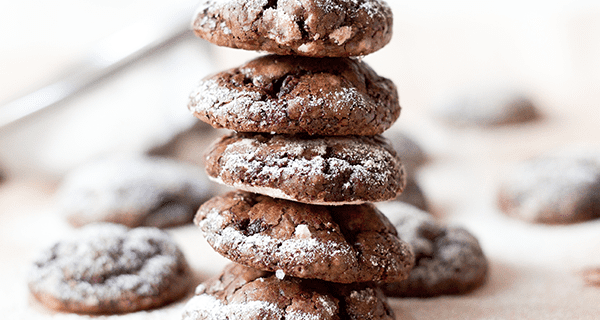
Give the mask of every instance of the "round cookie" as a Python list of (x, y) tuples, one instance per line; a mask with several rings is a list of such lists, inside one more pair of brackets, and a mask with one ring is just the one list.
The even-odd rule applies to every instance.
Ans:
[(588, 154), (582, 153), (545, 155), (516, 164), (511, 170), (505, 174), (498, 191), (498, 205), (503, 212), (510, 216), (534, 223), (557, 224), (564, 224), (580, 222), (600, 217), (600, 153), (589, 152)]
[(403, 167), (394, 151), (381, 136), (308, 137), (264, 134), (235, 133), (224, 137), (209, 148), (206, 160), (206, 169), (210, 178), (216, 181), (242, 190), (305, 203), (325, 205), (339, 205), (390, 200), (402, 192), (405, 184), (405, 177)]
[(415, 266), (411, 271), (407, 280), (392, 283), (382, 284), (381, 287), (387, 296), (408, 297), (427, 297), (450, 294), (464, 294), (482, 285), (485, 281), (488, 269), (487, 261), (477, 239), (467, 231), (461, 228), (447, 227), (440, 225), (428, 214), (410, 205), (396, 202), (380, 206), (382, 211), (396, 227), (400, 238), (409, 243), (415, 256)]
[(202, 170), (196, 167), (172, 160), (151, 157), (131, 156), (117, 156), (102, 159), (79, 167), (68, 174), (63, 181), (56, 195), (58, 209), (64, 213), (71, 224), (77, 227), (96, 222), (109, 222), (122, 224), (131, 227), (145, 226), (160, 227), (168, 227), (190, 223), (199, 205), (215, 194), (214, 187)]
[(340, 283), (375, 281), (387, 282), (398, 281), (406, 278), (413, 262), (413, 258), (406, 243), (398, 238), (394, 226), (371, 204), (355, 206), (317, 206), (277, 199), (261, 195), (238, 191), (215, 197), (201, 206), (194, 220), (213, 249), (232, 261), (261, 270), (270, 271), (301, 278), (311, 278)]
[(130, 312), (158, 307), (179, 299), (189, 291), (191, 274), (190, 269), (182, 253), (170, 237), (164, 232), (154, 228), (145, 228), (129, 229), (121, 225), (111, 224), (97, 224), (78, 229), (75, 234), (45, 250), (35, 261), (29, 275), (29, 288), (34, 297), (47, 307), (59, 311), (92, 314), (110, 314)]
[(435, 108), (434, 112), (438, 118), (450, 124), (457, 126), (462, 126), (489, 127), (528, 122), (536, 119), (540, 117), (539, 111), (528, 96), (518, 91), (507, 88), (473, 88), (469, 92), (451, 98), (446, 101), (439, 103)]
[(269, 55), (257, 58), (239, 67), (205, 78), (191, 94), (188, 106), (195, 116), (217, 128), (225, 128), (241, 132), (258, 132), (286, 134), (306, 133), (312, 135), (371, 135), (380, 134), (391, 126), (399, 117), (401, 109), (396, 88), (390, 80), (379, 76), (365, 63), (351, 58), (313, 58)]
[(188, 301), (183, 313), (182, 320), (220, 320), (225, 319), (248, 320), (271, 319), (309, 319), (332, 320), (394, 320), (394, 316), (385, 296), (376, 286), (367, 284), (354, 284), (348, 285), (329, 283), (321, 281), (286, 277), (279, 277), (275, 274), (256, 270), (235, 264), (229, 264), (220, 275), (207, 281), (197, 287), (195, 296)]
[(192, 26), (195, 34), (217, 45), (248, 50), (261, 51), (285, 55), (294, 55), (320, 57), (343, 57), (367, 55), (380, 49), (390, 41), (392, 34), (393, 17), (390, 7), (383, 0), (304, 0), (300, 1), (280, 0), (203, 0), (194, 17)]

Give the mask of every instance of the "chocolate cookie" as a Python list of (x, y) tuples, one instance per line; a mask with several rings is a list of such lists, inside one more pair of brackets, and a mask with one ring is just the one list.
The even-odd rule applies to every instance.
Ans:
[(449, 294), (464, 294), (482, 285), (486, 278), (488, 267), (487, 260), (476, 238), (467, 231), (461, 228), (445, 227), (436, 222), (429, 214), (407, 204), (397, 203), (381, 208), (384, 213), (396, 227), (400, 238), (409, 243), (415, 256), (415, 265), (407, 280), (393, 283), (382, 284), (382, 288), (387, 295), (403, 297), (426, 297)]
[(355, 206), (317, 206), (283, 200), (246, 192), (232, 192), (222, 196), (215, 197), (201, 206), (194, 220), (202, 231), (209, 244), (218, 252), (230, 260), (256, 269), (275, 272), (301, 278), (312, 278), (341, 283), (376, 281), (388, 282), (406, 279), (413, 261), (407, 245), (398, 238), (394, 226), (371, 204)]
[(308, 137), (263, 134), (235, 133), (218, 140), (207, 152), (206, 169), (210, 178), (218, 182), (247, 191), (310, 204), (333, 205), (356, 204), (394, 199), (403, 189), (405, 184), (404, 171), (399, 159), (392, 148), (379, 136), (325, 137)]
[(564, 224), (584, 221), (600, 217), (600, 153), (595, 155), (591, 153), (586, 155), (582, 154), (560, 155), (545, 155), (519, 163), (509, 172), (505, 175), (498, 192), (498, 203), (501, 210), (508, 215), (530, 222), (552, 224)]
[(321, 59), (292, 56), (282, 56), (270, 55), (255, 59), (238, 68), (233, 69), (205, 78), (191, 94), (188, 108), (200, 119), (217, 128), (225, 128), (241, 132), (258, 132), (286, 134), (307, 133), (311, 135), (373, 135), (382, 133), (396, 121), (400, 114), (400, 108), (396, 86), (389, 80), (379, 76), (363, 62), (348, 58), (325, 58)]
[(401, 131), (391, 129), (382, 134), (389, 142), (397, 153), (401, 156), (402, 162), (409, 177), (416, 177), (416, 171), (427, 162), (429, 157), (417, 142), (407, 134)]
[(367, 55), (378, 50), (387, 44), (391, 39), (393, 22), (392, 11), (383, 0), (307, 0), (303, 1), (275, 0), (203, 0), (193, 20), (193, 29), (196, 35), (220, 46), (267, 52), (286, 55), (295, 55), (319, 57), (342, 57)]
[(302, 279), (289, 277), (279, 277), (275, 274), (256, 270), (232, 263), (226, 267), (222, 274), (198, 286), (196, 290), (196, 295), (186, 304), (182, 320), (213, 320), (232, 319), (241, 320), (280, 319), (363, 320), (391, 320), (395, 319), (392, 311), (380, 289), (373, 285), (365, 284), (355, 284), (347, 285), (331, 283), (315, 280)]
[(179, 299), (189, 291), (191, 272), (183, 255), (171, 238), (164, 232), (154, 228), (128, 229), (124, 226), (112, 224), (98, 224), (84, 227), (71, 237), (55, 244), (43, 252), (35, 262), (29, 276), (29, 288), (34, 297), (47, 307), (59, 311), (94, 314), (109, 314), (130, 312), (158, 307)]
[(398, 201), (406, 203), (414, 206), (424, 211), (428, 211), (429, 207), (428, 202), (421, 188), (415, 179), (408, 178), (403, 192), (393, 200)]
[(170, 160), (160, 158), (119, 156), (107, 158), (84, 165), (69, 173), (65, 178), (57, 194), (58, 209), (65, 213), (69, 222), (77, 227), (94, 222), (110, 222), (122, 224), (131, 227), (143, 226), (168, 227), (190, 223), (199, 205), (212, 196), (214, 187), (202, 170), (193, 166)]
[(471, 126), (488, 127), (527, 122), (534, 120), (540, 117), (539, 111), (532, 101), (527, 95), (511, 89), (504, 89), (500, 88), (486, 89), (476, 88), (469, 92), (449, 99), (437, 105), (434, 111), (437, 117), (450, 124), (458, 126)]

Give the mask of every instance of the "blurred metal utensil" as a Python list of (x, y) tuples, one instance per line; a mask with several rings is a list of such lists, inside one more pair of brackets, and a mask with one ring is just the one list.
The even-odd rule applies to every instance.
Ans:
[(182, 2), (174, 12), (161, 12), (159, 16), (146, 19), (132, 25), (97, 43), (89, 52), (80, 63), (72, 68), (73, 72), (51, 83), (29, 93), (6, 104), (0, 106), (0, 130), (44, 109), (54, 106), (127, 65), (144, 56), (150, 54), (160, 48), (175, 43), (186, 35), (192, 33), (190, 27), (192, 15), (198, 2), (198, 0)]

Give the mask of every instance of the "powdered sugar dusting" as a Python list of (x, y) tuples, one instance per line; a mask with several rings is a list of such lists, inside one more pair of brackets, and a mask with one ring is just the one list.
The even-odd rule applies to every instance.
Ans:
[(203, 294), (195, 296), (189, 300), (185, 307), (182, 320), (196, 320), (200, 319), (209, 320), (238, 319), (282, 319), (284, 315), (283, 311), (275, 305), (264, 301), (252, 301), (238, 302), (230, 301), (226, 304), (212, 296), (207, 294)]
[[(287, 195), (281, 198), (302, 202), (315, 203), (339, 202), (350, 203), (372, 201), (356, 194), (356, 188), (364, 188), (366, 193), (370, 190), (379, 190), (389, 192), (390, 188), (402, 187), (402, 170), (399, 160), (386, 148), (364, 139), (353, 137), (333, 137), (306, 139), (290, 136), (280, 136), (274, 135), (269, 141), (263, 142), (252, 137), (230, 140), (219, 159), (220, 171), (218, 177), (225, 183), (248, 191), (257, 192), (251, 188), (272, 188), (282, 190), (273, 196), (279, 197), (281, 192)], [(297, 185), (311, 185), (316, 181), (324, 181), (323, 187), (340, 190), (339, 199), (326, 200), (318, 197), (306, 198), (296, 196), (294, 188), (287, 189), (286, 185), (292, 185), (292, 181)], [(395, 190), (388, 195), (380, 194), (375, 196), (387, 197), (396, 195)], [(328, 151), (335, 149), (335, 153)]]
[(182, 254), (167, 234), (155, 228), (140, 228), (130, 230), (120, 225), (99, 224), (88, 226), (79, 230), (72, 238), (58, 243), (42, 253), (35, 263), (29, 274), (29, 283), (32, 291), (50, 295), (60, 300), (81, 303), (89, 305), (97, 305), (102, 301), (116, 300), (132, 294), (138, 296), (157, 296), (162, 293), (158, 291), (165, 280), (176, 275), (176, 271), (186, 264)]
[(190, 102), (187, 106), (191, 112), (202, 115), (206, 115), (214, 121), (220, 121), (220, 125), (225, 127), (228, 122), (242, 121), (252, 123), (257, 126), (268, 127), (274, 123), (282, 121), (290, 121), (287, 110), (289, 106), (300, 105), (307, 109), (322, 108), (336, 112), (340, 112), (347, 107), (348, 102), (352, 102), (352, 107), (358, 110), (370, 111), (374, 108), (373, 101), (369, 102), (365, 97), (354, 88), (343, 87), (330, 91), (322, 91), (320, 95), (296, 96), (283, 99), (274, 99), (260, 93), (258, 89), (250, 90), (239, 86), (231, 90), (214, 79), (202, 80), (190, 95)]
[(246, 235), (234, 227), (225, 225), (225, 219), (219, 213), (218, 209), (211, 209), (204, 219), (199, 222), (199, 226), (208, 242), (220, 252), (226, 252), (230, 254), (247, 257), (253, 261), (272, 261), (276, 263), (279, 261), (291, 261), (289, 265), (310, 265), (316, 263), (319, 257), (330, 257), (335, 256), (353, 259), (354, 251), (347, 243), (338, 243), (331, 241), (323, 241), (313, 238), (303, 238), (279, 239), (261, 234)]
[[(527, 161), (515, 166), (503, 183), (502, 188), (503, 195), (517, 206), (508, 209), (516, 211), (511, 213), (529, 221), (536, 221), (545, 216), (550, 221), (563, 219), (567, 220), (576, 213), (572, 211), (577, 209), (582, 201), (589, 201), (590, 192), (597, 192), (600, 188), (600, 167), (598, 157), (552, 156), (554, 157), (543, 157)], [(551, 215), (559, 216), (553, 219)]]
[(166, 199), (178, 198), (180, 203), (188, 203), (197, 204), (205, 200), (212, 194), (207, 177), (200, 168), (194, 166), (163, 158), (119, 155), (100, 159), (81, 166), (70, 172), (63, 181), (56, 195), (57, 205), (61, 211), (68, 215), (72, 215), (80, 221), (88, 222), (102, 220), (110, 216), (123, 216), (123, 220), (139, 222), (146, 215), (159, 208)]

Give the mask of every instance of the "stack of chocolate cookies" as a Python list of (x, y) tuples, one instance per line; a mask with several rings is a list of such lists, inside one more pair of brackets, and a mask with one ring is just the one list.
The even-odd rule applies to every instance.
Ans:
[(371, 202), (394, 199), (403, 190), (405, 183), (404, 169), (395, 151), (380, 135), (396, 121), (400, 113), (396, 88), (391, 81), (379, 76), (359, 58), (380, 49), (389, 42), (392, 32), (392, 13), (387, 4), (381, 0), (205, 0), (197, 11), (193, 25), (197, 35), (217, 45), (270, 52), (239, 67), (203, 79), (192, 95), (188, 106), (195, 116), (217, 128), (225, 128), (235, 131), (212, 144), (207, 153), (206, 169), (212, 179), (239, 190), (210, 199), (199, 208), (195, 221), (212, 247), (234, 263), (226, 267), (222, 274), (200, 285), (184, 311), (183, 319), (393, 319), (393, 313), (377, 283), (400, 282), (406, 278), (415, 261), (408, 244), (399, 239), (396, 228)]

